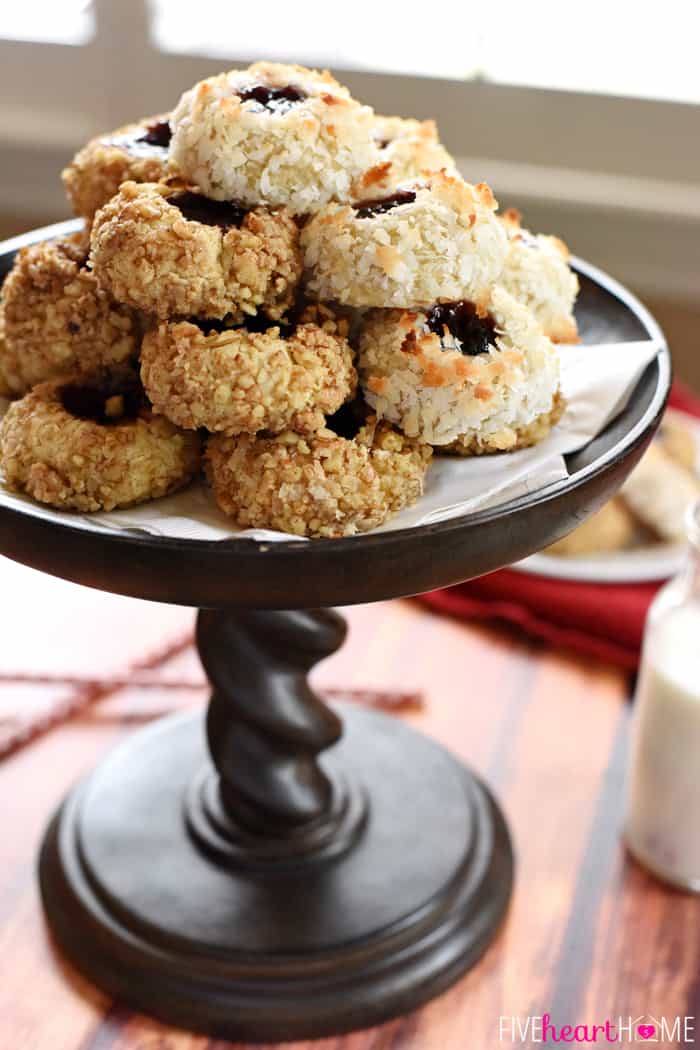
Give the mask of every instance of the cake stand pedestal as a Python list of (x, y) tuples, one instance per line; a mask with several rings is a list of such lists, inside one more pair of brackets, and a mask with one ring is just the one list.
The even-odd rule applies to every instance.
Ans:
[[(512, 892), (513, 854), (503, 816), (486, 786), (446, 750), (390, 716), (363, 709), (329, 708), (315, 695), (306, 678), (313, 666), (343, 643), (346, 625), (338, 613), (321, 608), (413, 594), (467, 579), (524, 557), (566, 533), (610, 496), (637, 462), (658, 424), (671, 381), (668, 352), (663, 348), (645, 371), (624, 412), (590, 446), (568, 459), (570, 478), (500, 507), (428, 526), (339, 540), (266, 544), (242, 539), (220, 542), (180, 540), (107, 529), (95, 521), (70, 521), (60, 514), (0, 493), (0, 552), (48, 573), (117, 593), (199, 607), (196, 643), (213, 692), (205, 720), (197, 713), (168, 718), (136, 733), (69, 794), (47, 830), (40, 856), (41, 893), (48, 921), (61, 950), (86, 976), (121, 1002), (163, 1020), (224, 1038), (267, 1041), (319, 1036), (372, 1025), (413, 1009), (446, 988), (470, 967), (494, 937)], [(581, 262), (580, 329), (589, 341), (661, 338), (657, 327), (641, 305), (610, 279)], [(41, 230), (0, 250), (0, 272), (7, 269), (16, 248), (47, 234)]]
[(228, 1038), (272, 1040), (325, 1034), (365, 1026), (410, 1010), (449, 985), (472, 964), (492, 938), (509, 900), (513, 858), (504, 820), (486, 788), (445, 750), (388, 715), (359, 709), (343, 710), (344, 722), (312, 693), (305, 677), (312, 664), (338, 647), (345, 634), (344, 620), (331, 610), (294, 612), (199, 612), (197, 634), (200, 654), (214, 689), (204, 727), (200, 715), (170, 717), (133, 736), (72, 793), (51, 824), (41, 853), (40, 874), (43, 901), (58, 944), (79, 969), (121, 1001), (168, 1021)]

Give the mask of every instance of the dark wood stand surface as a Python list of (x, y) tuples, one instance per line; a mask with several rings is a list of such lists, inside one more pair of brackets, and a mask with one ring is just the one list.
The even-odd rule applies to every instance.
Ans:
[[(377, 712), (347, 711), (343, 737), (338, 713), (324, 705), (308, 684), (307, 673), (344, 640), (343, 619), (317, 604), (347, 604), (413, 593), (471, 577), (522, 557), (563, 534), (607, 498), (637, 462), (659, 421), (671, 381), (668, 354), (664, 347), (645, 371), (624, 413), (569, 463), (570, 479), (496, 509), (430, 526), (346, 540), (267, 545), (234, 539), (218, 543), (162, 539), (61, 522), (61, 515), (3, 497), (0, 501), (0, 550), (12, 558), (61, 577), (118, 593), (199, 606), (198, 649), (213, 691), (205, 726), (197, 716), (169, 720), (136, 734), (69, 795), (47, 831), (39, 864), (42, 895), (49, 923), (63, 951), (89, 978), (124, 1003), (171, 1022), (226, 1038), (289, 1039), (341, 1032), (386, 1020), (431, 999), (468, 969), (491, 941), (507, 907), (513, 874), (510, 840), (500, 811), (482, 782), (444, 748)], [(615, 341), (660, 335), (643, 308), (610, 280), (583, 265), (580, 320), (584, 338)]]

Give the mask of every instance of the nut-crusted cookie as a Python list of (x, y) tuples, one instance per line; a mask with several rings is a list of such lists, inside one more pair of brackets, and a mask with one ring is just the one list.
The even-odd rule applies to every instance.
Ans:
[(169, 175), (168, 154), (171, 135), (168, 115), (156, 115), (94, 138), (79, 151), (61, 174), (64, 187), (75, 214), (84, 217), (89, 223), (96, 211), (116, 194), (121, 184), (130, 180), (138, 183), (164, 181)]
[(413, 183), (405, 183), (389, 195), (357, 202), (352, 206), (329, 203), (302, 229), (308, 294), (322, 300), (334, 300), (353, 306), (398, 307), (411, 308), (444, 299), (483, 300), (502, 269), (507, 245), (505, 230), (494, 214), (497, 204), (489, 187), (483, 183), (473, 186), (456, 177), (439, 171)]
[(377, 527), (402, 508), (413, 504), (421, 495), (431, 450), (371, 418), (353, 439), (344, 438), (327, 428), (310, 437), (288, 431), (273, 437), (213, 437), (208, 441), (205, 467), (218, 504), (241, 527), (269, 528), (309, 537), (329, 537), (348, 536)]
[(88, 244), (83, 233), (43, 242), (21, 249), (3, 286), (4, 340), (0, 340), (0, 368), (7, 388), (15, 396), (21, 395), (37, 383), (72, 373), (91, 374), (101, 368), (119, 366), (137, 353), (140, 336), (139, 320), (131, 309), (116, 303), (99, 286), (94, 274), (86, 267)]
[(115, 197), (96, 214), (91, 233), (91, 264), (98, 281), (116, 300), (161, 318), (177, 316), (224, 319), (234, 322), (261, 309), (272, 319), (279, 319), (290, 306), (302, 271), (297, 228), (288, 211), (257, 208), (249, 211), (230, 202), (215, 202), (182, 187), (126, 182)]
[(319, 73), (300, 66), (259, 62), (244, 70), (233, 70), (202, 81), (183, 95), (172, 115), (171, 156), (184, 176), (211, 198), (222, 200), (234, 199), (250, 207), (263, 203), (273, 206), (285, 205), (295, 214), (310, 212), (331, 199), (348, 200), (353, 180), (378, 162), (378, 150), (372, 136), (374, 114), (370, 107), (361, 105), (327, 72)]
[(333, 413), (356, 392), (357, 379), (352, 352), (346, 338), (347, 324), (334, 319), (328, 311), (324, 327), (311, 323), (266, 326), (260, 322), (233, 328), (222, 328), (203, 321), (200, 326), (187, 322), (164, 322), (144, 337), (141, 358), (141, 376), (147, 393), (156, 410), (180, 426), (233, 435), (264, 430), (274, 433), (289, 429), (309, 434), (324, 427), (326, 415)]
[(578, 341), (577, 326), (573, 311), (580, 283), (569, 265), (570, 254), (565, 243), (555, 236), (535, 235), (520, 226), (520, 214), (514, 209), (508, 209), (501, 218), (509, 239), (508, 249), (499, 282), (513, 297), (531, 310), (549, 337), (558, 343), (573, 343)]
[(559, 385), (559, 354), (530, 312), (497, 285), (487, 308), (465, 301), (437, 304), (427, 311), (372, 311), (367, 317), (360, 339), (359, 370), (365, 397), (377, 414), (397, 425), (408, 435), (431, 444), (471, 453), (508, 450), (541, 438), (557, 411), (555, 400)]
[(58, 508), (91, 512), (140, 503), (169, 493), (189, 483), (200, 467), (200, 441), (197, 434), (180, 431), (169, 421), (152, 413), (134, 376), (113, 375), (95, 383), (77, 378), (69, 382), (55, 381), (40, 384), (19, 401), (13, 402), (0, 425), (0, 468), (9, 487)]
[(11, 398), (17, 396), (10, 385), (5, 370), (4, 362), (7, 360), (7, 352), (5, 340), (5, 332), (4, 309), (2, 299), (0, 299), (0, 397)]

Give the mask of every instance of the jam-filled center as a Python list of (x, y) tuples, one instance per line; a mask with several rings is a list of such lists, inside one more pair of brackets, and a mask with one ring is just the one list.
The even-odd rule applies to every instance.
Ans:
[(61, 401), (65, 410), (75, 417), (104, 425), (115, 424), (136, 419), (147, 406), (144, 392), (136, 377), (132, 379), (113, 380), (102, 383), (74, 383), (65, 385), (60, 392)]
[(137, 142), (146, 144), (161, 149), (168, 149), (171, 140), (172, 134), (169, 122), (167, 121), (158, 121), (148, 126), (144, 134), (136, 139)]
[(285, 339), (290, 337), (297, 326), (293, 318), (278, 320), (271, 320), (265, 313), (259, 312), (254, 315), (246, 315), (243, 321), (232, 324), (220, 319), (205, 319), (191, 318), (190, 322), (198, 327), (205, 335), (213, 332), (220, 333), (228, 331), (243, 330), (252, 333), (264, 333), (273, 328), (279, 328), (279, 338)]
[(403, 204), (413, 203), (416, 198), (416, 193), (412, 191), (400, 191), (392, 195), (384, 198), (369, 199), (357, 203), (353, 206), (357, 214), (358, 218), (367, 218), (385, 213)]
[(275, 88), (264, 85), (255, 85), (237, 93), (242, 102), (253, 101), (270, 112), (281, 113), (287, 111), (307, 98), (305, 93), (290, 85), (283, 87)]
[(125, 148), (132, 156), (141, 157), (161, 156), (168, 151), (172, 134), (168, 121), (157, 121), (142, 130), (104, 140), (105, 144)]
[(215, 201), (189, 191), (185, 191), (166, 198), (168, 203), (176, 207), (187, 220), (198, 222), (206, 225), (219, 227), (223, 229), (236, 228), (240, 227), (247, 213), (247, 209), (234, 202), (226, 201)]
[(358, 401), (344, 403), (335, 413), (326, 418), (326, 427), (338, 436), (350, 440), (355, 439), (364, 423), (363, 413)]
[(489, 347), (495, 343), (496, 334), (494, 322), (490, 314), (480, 314), (473, 302), (462, 300), (453, 302), (436, 304), (427, 315), (428, 328), (442, 338), (446, 329), (459, 343), (459, 350), (462, 354), (473, 356), (488, 351)]

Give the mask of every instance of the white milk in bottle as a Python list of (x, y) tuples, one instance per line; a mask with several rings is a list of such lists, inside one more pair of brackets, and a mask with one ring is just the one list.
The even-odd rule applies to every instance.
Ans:
[(696, 504), (688, 513), (689, 555), (686, 568), (659, 593), (649, 612), (635, 703), (635, 720), (627, 799), (626, 840), (631, 853), (656, 875), (676, 885), (700, 892), (700, 504)]

